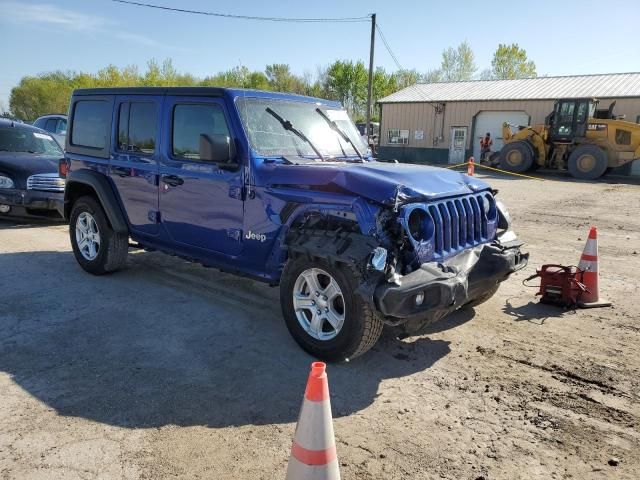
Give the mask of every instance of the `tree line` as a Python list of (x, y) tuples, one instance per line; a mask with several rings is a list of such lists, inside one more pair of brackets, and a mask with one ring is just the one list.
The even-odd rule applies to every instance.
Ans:
[[(300, 94), (340, 101), (356, 121), (363, 119), (366, 113), (368, 71), (362, 61), (338, 60), (312, 74), (297, 75), (287, 64), (270, 64), (262, 71), (253, 71), (245, 66), (238, 66), (200, 79), (191, 74), (178, 72), (169, 58), (160, 63), (154, 59), (147, 62), (146, 69), (141, 72), (137, 66), (117, 67), (111, 64), (95, 73), (57, 71), (23, 77), (11, 91), (8, 111), (1, 114), (29, 121), (48, 113), (66, 113), (72, 90), (81, 88), (140, 86), (218, 86), (256, 89)], [(517, 45), (499, 45), (494, 54), (490, 69), (478, 72), (474, 54), (466, 40), (455, 48), (451, 47), (443, 51), (439, 68), (422, 73), (414, 69), (407, 69), (390, 72), (381, 67), (375, 69), (372, 87), (373, 102), (411, 85), (421, 82), (459, 81), (477, 79), (508, 79), (532, 77), (536, 76), (535, 64), (527, 58), (526, 51)]]

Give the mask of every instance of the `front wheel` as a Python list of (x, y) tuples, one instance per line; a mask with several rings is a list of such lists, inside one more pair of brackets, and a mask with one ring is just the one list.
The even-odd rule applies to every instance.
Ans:
[(360, 276), (347, 265), (331, 264), (322, 260), (305, 257), (295, 257), (288, 260), (283, 272), (280, 289), (281, 306), (288, 330), (299, 345), (310, 354), (328, 361), (340, 361), (354, 358), (368, 351), (377, 341), (382, 331), (383, 323), (356, 291), (360, 283)]
[(500, 167), (504, 170), (512, 172), (521, 173), (525, 172), (532, 167), (534, 156), (532, 147), (526, 141), (516, 141), (506, 145), (501, 150), (499, 159)]

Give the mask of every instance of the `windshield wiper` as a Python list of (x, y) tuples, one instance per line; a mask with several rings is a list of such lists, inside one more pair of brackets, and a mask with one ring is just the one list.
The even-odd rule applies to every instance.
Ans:
[(316, 112), (324, 119), (333, 130), (337, 133), (347, 142), (351, 145), (353, 149), (360, 159), (362, 161), (364, 161), (364, 157), (347, 134), (339, 127), (335, 121), (330, 119), (320, 108), (316, 108)]
[(286, 131), (290, 131), (300, 138), (300, 139), (309, 144), (319, 158), (323, 161), (325, 160), (324, 157), (313, 143), (301, 132), (294, 127), (290, 121), (283, 118), (271, 108), (267, 107), (265, 111), (274, 117), (282, 126)]

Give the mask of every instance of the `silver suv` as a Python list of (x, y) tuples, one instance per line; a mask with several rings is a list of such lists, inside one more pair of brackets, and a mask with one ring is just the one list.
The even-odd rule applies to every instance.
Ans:
[(34, 126), (47, 131), (52, 134), (58, 143), (64, 148), (67, 130), (67, 123), (68, 119), (67, 115), (59, 114), (51, 114), (42, 116), (35, 120), (33, 124)]

